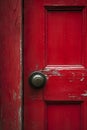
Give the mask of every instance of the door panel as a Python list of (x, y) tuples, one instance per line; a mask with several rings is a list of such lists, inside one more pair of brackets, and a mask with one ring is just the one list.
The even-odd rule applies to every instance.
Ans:
[[(59, 130), (87, 130), (87, 85), (87, 62), (86, 58), (87, 54), (87, 15), (87, 2), (78, 0), (77, 2), (72, 0), (63, 1), (59, 0), (29, 0), (31, 1), (25, 0), (24, 3), (24, 61), (24, 129), (27, 130)], [(43, 88), (37, 89), (33, 88), (29, 83), (29, 78), (30, 74), (35, 71), (38, 71), (42, 73), (46, 76), (46, 84)]]
[(48, 120), (48, 130), (55, 130), (53, 129), (58, 130), (80, 130), (81, 128), (81, 105), (77, 103), (78, 104), (58, 104), (60, 103), (56, 104), (56, 105), (54, 104), (48, 105), (47, 114), (48, 112), (47, 116)]
[(81, 64), (82, 56), (82, 51), (81, 49), (83, 45), (82, 44), (82, 11), (76, 10), (69, 11), (65, 10), (56, 10), (58, 11), (52, 10), (50, 8), (50, 12), (48, 9), (47, 14), (47, 26), (46, 35), (47, 53), (47, 64), (52, 65), (56, 65), (69, 64)]

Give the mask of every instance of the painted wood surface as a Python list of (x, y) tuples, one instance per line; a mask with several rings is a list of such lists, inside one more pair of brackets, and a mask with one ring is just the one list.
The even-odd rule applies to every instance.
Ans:
[(22, 90), (21, 92), (22, 84), (21, 77), (22, 73), (21, 54), (21, 15), (21, 0), (0, 0), (0, 130), (20, 130), (21, 128), (21, 98)]
[[(25, 0), (24, 3), (24, 126), (25, 130), (82, 130), (87, 130), (87, 1), (85, 0), (29, 0), (31, 1)], [(47, 78), (47, 82), (44, 88), (37, 90), (33, 88), (28, 83), (28, 78), (30, 74), (35, 71), (39, 71), (45, 74)]]

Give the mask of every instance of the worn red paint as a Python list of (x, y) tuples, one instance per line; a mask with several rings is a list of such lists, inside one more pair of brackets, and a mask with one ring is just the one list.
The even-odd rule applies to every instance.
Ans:
[(21, 41), (20, 43), (21, 35), (21, 0), (8, 0), (6, 1), (0, 0), (0, 130), (20, 130), (21, 128), (21, 68), (20, 59), (21, 59), (20, 55)]
[[(85, 0), (46, 0), (25, 0), (24, 3), (24, 129), (37, 130), (87, 130), (87, 59), (87, 20), (87, 1)], [(47, 78), (47, 82), (43, 89), (37, 90), (33, 89), (28, 83), (28, 78), (31, 72), (35, 71), (37, 70), (43, 72)]]

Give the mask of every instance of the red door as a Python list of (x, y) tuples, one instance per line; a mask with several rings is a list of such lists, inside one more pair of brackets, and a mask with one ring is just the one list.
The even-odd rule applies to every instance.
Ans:
[[(24, 3), (24, 130), (87, 130), (87, 6), (87, 0), (25, 0)], [(29, 79), (31, 74), (37, 71), (41, 73), (46, 77), (46, 83), (43, 87), (37, 88), (30, 85)]]

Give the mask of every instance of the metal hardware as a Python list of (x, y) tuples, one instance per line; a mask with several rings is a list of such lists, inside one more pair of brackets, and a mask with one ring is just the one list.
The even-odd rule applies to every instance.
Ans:
[(46, 76), (42, 73), (38, 71), (34, 71), (36, 72), (31, 73), (29, 77), (29, 84), (34, 88), (38, 88), (36, 89), (41, 88), (45, 85), (46, 81)]

